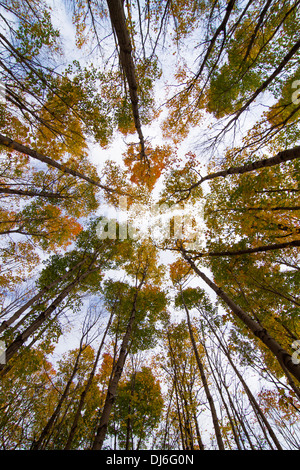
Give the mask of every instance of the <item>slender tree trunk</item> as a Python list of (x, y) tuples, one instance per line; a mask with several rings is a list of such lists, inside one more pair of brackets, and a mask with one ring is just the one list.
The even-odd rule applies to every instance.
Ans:
[(128, 347), (135, 319), (137, 298), (138, 298), (138, 294), (144, 282), (145, 277), (144, 276), (136, 289), (133, 301), (133, 304), (125, 334), (123, 338), (117, 362), (110, 382), (108, 388), (105, 402), (100, 421), (94, 441), (92, 448), (92, 450), (101, 450), (106, 434), (112, 407), (115, 400), (118, 384), (122, 374), (126, 358), (128, 351)]
[(187, 449), (193, 450), (194, 448), (194, 441), (192, 425), (191, 423), (192, 421), (190, 416), (189, 405), (188, 401), (186, 397), (186, 389), (184, 379), (184, 377), (181, 384), (181, 394), (183, 406), (183, 412), (185, 427), (185, 432), (187, 445)]
[[(53, 287), (57, 285), (61, 282), (67, 278), (78, 268), (87, 260), (82, 260), (73, 267), (58, 279), (53, 282), (48, 286), (41, 290), (25, 304), (20, 308), (8, 319), (2, 322), (0, 329), (0, 333), (1, 333), (19, 318), (22, 314)], [(24, 319), (28, 317), (32, 312), (31, 311)], [(23, 323), (19, 321), (18, 326), (19, 326)]]
[(67, 382), (64, 390), (60, 398), (54, 411), (48, 421), (46, 425), (40, 435), (37, 441), (34, 441), (31, 447), (31, 450), (38, 450), (43, 448), (43, 443), (49, 434), (55, 422), (58, 418), (63, 404), (68, 395), (71, 386), (74, 378), (77, 373), (79, 366), (79, 362), (81, 355), (83, 351), (83, 345), (81, 341), (80, 346), (75, 362), (72, 372)]
[[(24, 330), (21, 334), (19, 334), (6, 350), (6, 361), (10, 360), (22, 346), (27, 339), (49, 318), (51, 314), (66, 297), (67, 297), (74, 287), (90, 274), (95, 271), (99, 269), (99, 267), (92, 269), (92, 267), (96, 259), (94, 256), (94, 259), (91, 263), (89, 268), (82, 274), (64, 288), (62, 291), (50, 305), (33, 321), (29, 327)], [(0, 363), (0, 370), (3, 369), (1, 373), (2, 377), (5, 373), (5, 365)]]
[(92, 369), (85, 387), (81, 394), (80, 399), (74, 418), (70, 432), (65, 446), (65, 450), (70, 450), (72, 445), (72, 444), (78, 424), (87, 394), (92, 384), (96, 371), (101, 352), (109, 329), (114, 315), (113, 311), (110, 316), (104, 333), (99, 347), (95, 359)]
[(187, 320), (190, 337), (194, 353), (199, 370), (207, 399), (209, 404), (210, 409), (214, 428), (219, 450), (225, 450), (224, 443), (222, 437), (221, 431), (219, 426), (219, 422), (213, 398), (210, 392), (208, 384), (205, 373), (204, 367), (201, 360), (196, 343), (192, 329), (190, 318), (189, 311), (184, 301), (184, 298), (181, 289), (181, 294), (185, 311), (187, 316)]
[(214, 378), (215, 383), (222, 401), (224, 407), (231, 427), (234, 439), (235, 442), (238, 450), (242, 450), (242, 449), (236, 428), (236, 425), (232, 417), (225, 399), (223, 395), (221, 387), (217, 380), (214, 370), (214, 366), (213, 368), (209, 356), (205, 346), (206, 356), (207, 358), (209, 363), (211, 372)]
[(181, 438), (182, 448), (184, 450), (186, 450), (186, 445), (185, 438), (183, 430), (183, 427), (181, 413), (179, 402), (178, 389), (178, 383), (176, 375), (176, 373), (174, 377), (175, 393), (176, 403), (177, 411), (179, 426), (180, 434)]
[(199, 449), (200, 450), (205, 450), (205, 447), (202, 440), (200, 431), (198, 421), (195, 410), (194, 409), (193, 416), (194, 421), (195, 425), (197, 438)]
[(178, 366), (176, 362), (176, 354), (174, 353), (169, 332), (168, 330), (167, 335), (172, 368), (173, 368), (174, 378), (174, 383), (176, 400), (177, 412), (183, 450), (188, 450), (193, 448), (193, 442), (192, 433), (190, 430), (190, 421), (187, 402), (185, 396), (184, 377), (179, 375)]
[[(140, 449), (140, 447), (142, 443), (142, 436), (140, 436), (138, 443), (136, 447), (136, 450), (139, 451)], [(142, 427), (144, 426), (145, 422), (145, 416), (143, 416), (142, 423)], [(132, 447), (133, 449), (133, 446)]]
[(228, 306), (236, 317), (240, 319), (255, 336), (260, 339), (275, 356), (281, 365), (282, 363), (288, 371), (300, 382), (300, 364), (296, 364), (292, 359), (292, 357), (267, 331), (267, 330), (254, 320), (245, 312), (219, 287), (208, 278), (195, 264), (187, 255), (184, 249), (180, 248), (181, 251), (184, 258), (190, 265), (196, 274), (198, 274), (213, 290)]
[(229, 392), (228, 387), (225, 387), (226, 392), (231, 409), (234, 416), (235, 416), (236, 422), (239, 422), (244, 435), (241, 435), (241, 432), (239, 432), (242, 442), (243, 442), (244, 437), (245, 436), (248, 442), (251, 450), (256, 450), (255, 447), (254, 443), (252, 442), (251, 437), (248, 431), (246, 426), (247, 422), (246, 418), (237, 408), (233, 401), (230, 393)]
[[(168, 421), (172, 402), (175, 385), (174, 380), (173, 382), (171, 392), (169, 395), (169, 400), (166, 417), (165, 420), (165, 427), (164, 431), (163, 444), (162, 449), (166, 449), (166, 441), (169, 429), (168, 425)], [(169, 449), (169, 440), (168, 443), (168, 447), (167, 449)]]
[[(217, 339), (229, 363), (233, 369), (238, 378), (242, 384), (248, 398), (252, 406), (258, 417), (262, 421), (269, 433), (274, 443), (278, 450), (283, 450), (281, 445), (278, 440), (275, 433), (269, 423), (256, 400), (254, 396), (249, 388), (242, 375), (237, 368), (232, 359), (229, 350), (224, 345), (222, 340), (216, 332), (214, 328), (209, 321), (209, 325), (213, 333)], [(263, 430), (264, 431), (263, 427), (261, 426)]]
[(134, 119), (135, 127), (139, 136), (141, 153), (141, 158), (145, 158), (145, 149), (144, 138), (142, 132), (138, 104), (139, 100), (137, 91), (138, 87), (132, 53), (132, 47), (129, 33), (126, 24), (126, 19), (123, 6), (123, 2), (120, 0), (107, 0), (112, 26), (116, 34), (120, 51), (119, 50), (121, 64), (125, 74), (129, 89), (132, 110)]
[(0, 144), (10, 149), (15, 150), (23, 154), (27, 155), (48, 165), (52, 167), (56, 168), (65, 173), (84, 180), (91, 184), (96, 186), (109, 192), (114, 192), (120, 195), (120, 192), (104, 185), (81, 173), (76, 170), (69, 168), (62, 164), (42, 154), (37, 151), (30, 148), (7, 137), (0, 134)]
[(133, 376), (131, 379), (131, 392), (129, 404), (128, 409), (128, 415), (127, 422), (126, 435), (125, 450), (130, 450), (130, 440), (132, 424), (131, 423), (131, 413), (132, 411), (131, 402), (134, 391), (135, 385), (135, 374), (133, 374)]

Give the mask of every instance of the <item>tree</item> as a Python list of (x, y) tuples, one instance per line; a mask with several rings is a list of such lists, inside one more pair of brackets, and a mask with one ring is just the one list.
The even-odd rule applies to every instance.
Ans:
[[(150, 334), (147, 325), (148, 322), (154, 323), (156, 319), (156, 315), (162, 311), (165, 307), (166, 301), (164, 297), (157, 289), (153, 290), (151, 286), (147, 290), (147, 281), (156, 283), (159, 282), (160, 276), (159, 270), (155, 264), (155, 249), (149, 250), (147, 244), (141, 246), (138, 250), (136, 259), (128, 265), (128, 274), (134, 277), (134, 287), (129, 289), (130, 294), (125, 296), (125, 305), (121, 303), (121, 310), (128, 312), (125, 316), (126, 321), (123, 336), (118, 355), (107, 390), (106, 398), (100, 419), (92, 449), (97, 450), (101, 449), (107, 432), (108, 424), (110, 415), (117, 391), (118, 385), (122, 375), (126, 359), (130, 349), (136, 347), (135, 340), (138, 342), (139, 348), (147, 346), (147, 342), (142, 346), (140, 342), (139, 328), (142, 333), (144, 325), (146, 326), (146, 334)], [(137, 326), (134, 336), (133, 332)]]
[(131, 376), (121, 382), (119, 386), (113, 413), (113, 423), (118, 429), (117, 434), (120, 448), (127, 450), (141, 450), (149, 435), (153, 434), (154, 429), (158, 424), (161, 414), (163, 405), (163, 400), (159, 383), (155, 378), (150, 368), (146, 367), (142, 367), (141, 371), (133, 371)]
[[(23, 345), (45, 322), (49, 320), (52, 314), (68, 297), (74, 289), (78, 289), (83, 293), (87, 291), (93, 292), (94, 290), (98, 291), (103, 269), (111, 267), (117, 259), (119, 255), (118, 251), (119, 239), (113, 245), (105, 240), (99, 240), (96, 235), (97, 219), (94, 219), (86, 231), (81, 231), (77, 239), (77, 250), (67, 253), (65, 257), (57, 256), (53, 256), (48, 265), (41, 274), (38, 283), (42, 286), (39, 294), (34, 297), (35, 301), (50, 291), (49, 285), (45, 288), (51, 278), (55, 281), (49, 284), (54, 287), (61, 284), (60, 289), (54, 292), (54, 296), (48, 299), (48, 305), (42, 302), (30, 311), (28, 316), (31, 321), (27, 325), (23, 331), (15, 336), (6, 350), (6, 358), (7, 362), (14, 356)], [(71, 280), (64, 274), (67, 267), (69, 276), (71, 273)], [(6, 373), (3, 363), (1, 366), (2, 374)], [(27, 303), (27, 308), (33, 301), (31, 299), (31, 303)], [(124, 245), (128, 245), (125, 240)]]
[[(4, 449), (117, 449), (136, 450), (152, 447), (162, 450), (247, 449), (295, 449), (300, 392), (299, 337), (299, 155), (300, 79), (299, 0), (200, 1), (196, 0), (106, 0), (83, 0), (48, 2), (34, 0), (6, 1), (1, 4), (0, 47), (0, 243), (0, 331), (5, 360), (0, 366), (1, 391), (0, 420), (1, 443)], [(82, 338), (54, 363), (58, 341), (81, 330)], [(102, 326), (85, 332), (85, 312)], [(253, 374), (258, 388), (253, 387), (248, 374)]]

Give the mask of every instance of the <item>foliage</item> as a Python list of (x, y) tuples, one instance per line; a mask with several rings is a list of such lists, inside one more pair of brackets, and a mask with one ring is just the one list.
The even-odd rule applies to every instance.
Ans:
[[(5, 344), (7, 360), (0, 364), (0, 440), (2, 449), (89, 449), (93, 448), (182, 450), (217, 449), (223, 439), (225, 449), (299, 449), (298, 427), (300, 366), (294, 359), (300, 335), (299, 312), (299, 156), (300, 79), (299, 0), (214, 0), (127, 0), (76, 0), (71, 2), (26, 0), (1, 2), (0, 51), (0, 268), (0, 339)], [(187, 233), (175, 231), (175, 211), (193, 217)], [(82, 339), (74, 347), (66, 339), (70, 334), (73, 341), (79, 330)], [(100, 235), (99, 228), (103, 221), (114, 230)], [(58, 352), (61, 340), (66, 346), (65, 354)], [(164, 222), (171, 229), (165, 238)]]

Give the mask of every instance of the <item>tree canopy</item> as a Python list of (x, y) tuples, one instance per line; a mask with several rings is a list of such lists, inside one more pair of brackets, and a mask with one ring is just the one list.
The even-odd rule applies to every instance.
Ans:
[(0, 0), (0, 238), (0, 449), (5, 450), (256, 450), (299, 450), (300, 374), (299, 280), (300, 214), (300, 79), (299, 0), (67, 0)]

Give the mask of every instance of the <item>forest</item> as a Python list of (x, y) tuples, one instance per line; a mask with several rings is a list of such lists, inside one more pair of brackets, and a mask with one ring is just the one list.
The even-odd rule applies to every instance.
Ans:
[(101, 450), (105, 451), (300, 450), (300, 263), (300, 139), (300, 0), (0, 0), (0, 332), (0, 450)]

